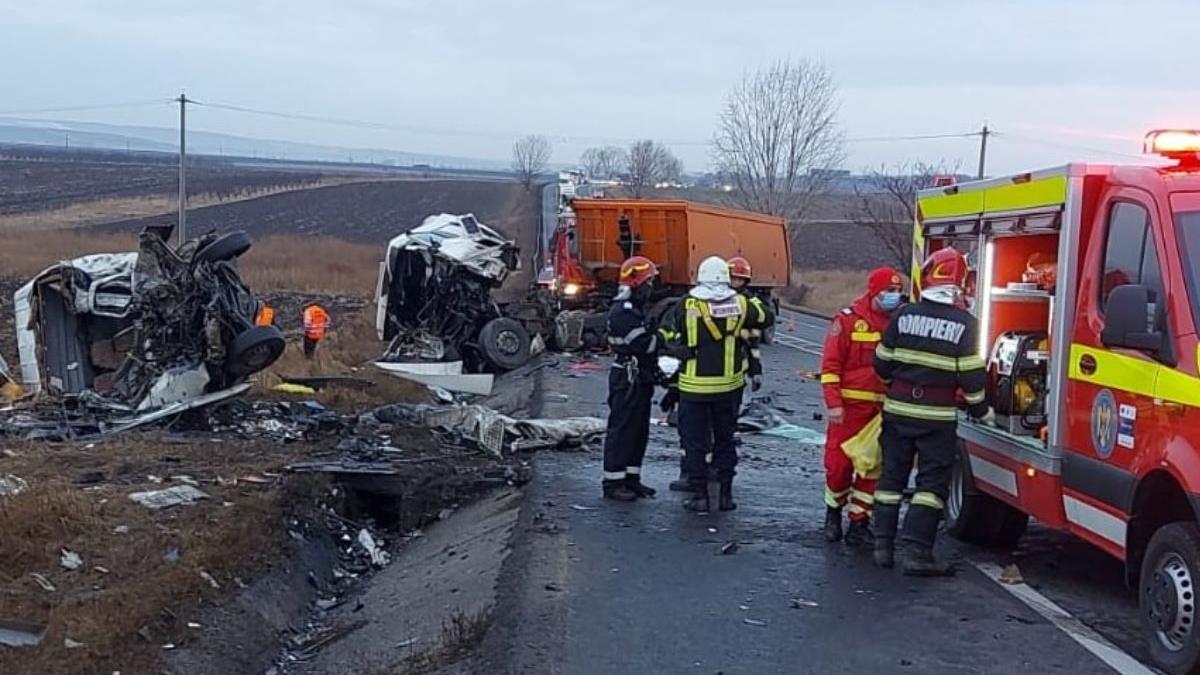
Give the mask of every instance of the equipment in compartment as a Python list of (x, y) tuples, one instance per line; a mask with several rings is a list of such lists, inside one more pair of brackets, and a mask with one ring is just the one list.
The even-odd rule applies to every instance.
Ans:
[(1046, 403), (1049, 355), (1047, 334), (1043, 332), (1007, 332), (1000, 335), (995, 342), (989, 364), (989, 381), (995, 415), (995, 425), (1014, 435), (1037, 436), (1046, 424)]

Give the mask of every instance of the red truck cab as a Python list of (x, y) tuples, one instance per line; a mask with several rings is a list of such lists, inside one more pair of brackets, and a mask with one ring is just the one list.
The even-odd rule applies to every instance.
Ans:
[(961, 456), (954, 472), (946, 517), (949, 532), (980, 545), (1010, 546), (1023, 534), (1029, 515), (1047, 526), (1071, 532), (1125, 562), (1129, 582), (1137, 588), (1144, 632), (1156, 661), (1171, 674), (1200, 672), (1200, 607), (1196, 584), (1200, 579), (1200, 386), (1200, 133), (1164, 131), (1147, 136), (1147, 149), (1177, 161), (1168, 167), (1073, 164), (1053, 169), (924, 190), (918, 193), (913, 265), (935, 249), (951, 245), (967, 254), (975, 269), (973, 308), (980, 322), (980, 354), (989, 362), (989, 397), (994, 413), (984, 420), (959, 421)]

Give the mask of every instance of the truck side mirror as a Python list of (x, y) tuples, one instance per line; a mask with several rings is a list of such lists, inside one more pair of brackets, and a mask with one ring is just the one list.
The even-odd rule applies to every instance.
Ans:
[(1160, 328), (1161, 324), (1159, 320), (1162, 310), (1151, 296), (1151, 290), (1145, 285), (1121, 285), (1111, 290), (1105, 310), (1105, 325), (1101, 333), (1101, 341), (1107, 346), (1127, 348), (1150, 352), (1162, 361), (1169, 358), (1171, 351), (1166, 335)]

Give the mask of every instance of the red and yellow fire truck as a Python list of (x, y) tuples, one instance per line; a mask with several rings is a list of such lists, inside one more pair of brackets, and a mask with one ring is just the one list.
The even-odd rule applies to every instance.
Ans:
[(967, 254), (974, 270), (969, 301), (980, 322), (979, 352), (989, 363), (989, 397), (994, 411), (986, 420), (960, 422), (961, 461), (956, 466), (946, 513), (947, 528), (957, 537), (982, 545), (1011, 546), (1023, 533), (1030, 515), (1048, 527), (1069, 531), (1126, 562), (1128, 582), (1137, 588), (1143, 628), (1155, 659), (1170, 673), (1200, 673), (1200, 374), (1200, 132), (1167, 130), (1149, 133), (1145, 150), (1172, 160), (1168, 167), (1074, 163), (1062, 167), (920, 191), (914, 242), (914, 267), (931, 251), (950, 245)]

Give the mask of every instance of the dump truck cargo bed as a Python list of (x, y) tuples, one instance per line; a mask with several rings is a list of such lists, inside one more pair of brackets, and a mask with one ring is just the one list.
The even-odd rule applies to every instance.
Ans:
[[(698, 265), (704, 258), (715, 255), (725, 258), (741, 255), (751, 262), (754, 274), (751, 285), (762, 288), (778, 288), (788, 285), (790, 266), (790, 250), (785, 221), (781, 218), (752, 212), (681, 200), (576, 199), (571, 202), (575, 214), (579, 264), (601, 283), (615, 283), (620, 265), (629, 253), (648, 257), (659, 265), (661, 284), (686, 286), (694, 283)], [(629, 225), (622, 227), (623, 216)]]

